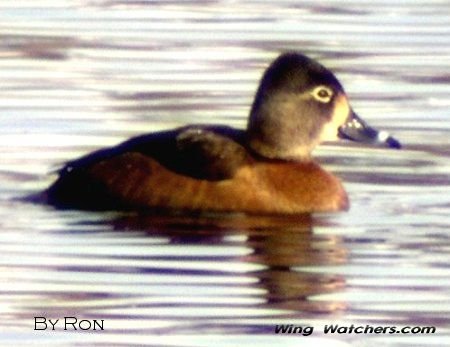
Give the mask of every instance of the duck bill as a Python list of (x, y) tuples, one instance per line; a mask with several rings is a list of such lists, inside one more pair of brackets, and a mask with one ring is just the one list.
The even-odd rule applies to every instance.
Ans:
[(379, 131), (375, 129), (370, 126), (364, 121), (355, 113), (351, 109), (347, 122), (338, 129), (338, 136), (343, 139), (347, 139), (353, 141), (370, 144), (372, 145), (397, 149), (401, 148), (401, 144), (394, 138), (387, 133), (383, 131)]

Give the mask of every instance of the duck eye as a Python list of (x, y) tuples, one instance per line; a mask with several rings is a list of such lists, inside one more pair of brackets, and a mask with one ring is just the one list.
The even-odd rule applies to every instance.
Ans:
[(326, 103), (330, 102), (333, 95), (333, 91), (329, 88), (325, 86), (318, 86), (312, 90), (312, 96), (318, 101), (322, 103)]

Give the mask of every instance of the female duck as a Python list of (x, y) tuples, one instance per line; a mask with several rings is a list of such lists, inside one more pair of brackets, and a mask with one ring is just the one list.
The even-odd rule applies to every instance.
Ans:
[(343, 210), (348, 208), (348, 198), (339, 180), (312, 161), (311, 152), (321, 141), (335, 140), (339, 137), (397, 148), (401, 147), (396, 140), (366, 125), (351, 109), (342, 86), (331, 72), (318, 63), (298, 53), (286, 53), (277, 58), (264, 73), (254, 100), (246, 131), (224, 126), (191, 125), (173, 130), (154, 133), (133, 138), (115, 147), (100, 150), (68, 163), (60, 172), (57, 181), (44, 192), (46, 201), (56, 206), (66, 208), (103, 209), (132, 209), (153, 208), (198, 211), (213, 211), (259, 213), (299, 213)]

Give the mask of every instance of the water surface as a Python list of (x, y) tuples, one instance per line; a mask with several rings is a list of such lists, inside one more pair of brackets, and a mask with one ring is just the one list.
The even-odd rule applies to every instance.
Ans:
[[(447, 1), (303, 1), (105, 1), (7, 0), (0, 3), (0, 271), (1, 345), (115, 346), (136, 345), (163, 346), (317, 346), (442, 346), (450, 340), (450, 194), (450, 151), (448, 110), (450, 105), (450, 6)], [(320, 61), (335, 72), (344, 85), (355, 110), (371, 124), (395, 135), (405, 146), (401, 151), (367, 148), (348, 143), (328, 144), (314, 152), (319, 162), (342, 178), (351, 200), (350, 212), (297, 217), (206, 216), (200, 218), (185, 216), (141, 216), (132, 214), (59, 211), (48, 207), (23, 203), (14, 199), (41, 190), (55, 178), (48, 174), (67, 160), (142, 133), (192, 123), (218, 123), (244, 127), (249, 107), (261, 73), (270, 61), (283, 50), (298, 50)], [(402, 326), (436, 326), (435, 335), (322, 335), (324, 324)], [(105, 320), (105, 332), (33, 331), (35, 315), (56, 318), (67, 316)], [(275, 324), (293, 324), (315, 327), (311, 336), (282, 336), (274, 334)]]

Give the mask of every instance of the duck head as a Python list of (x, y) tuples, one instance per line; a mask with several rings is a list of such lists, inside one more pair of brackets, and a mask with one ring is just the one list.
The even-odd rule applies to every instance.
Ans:
[(263, 76), (256, 94), (251, 110), (247, 128), (250, 148), (258, 154), (267, 158), (289, 160), (308, 160), (312, 151), (321, 141), (332, 141), (341, 138), (385, 147), (400, 148), (399, 142), (384, 132), (380, 132), (370, 126), (354, 113), (349, 104), (348, 99), (342, 86), (333, 73), (317, 62), (303, 55), (296, 53), (285, 53), (280, 56), (268, 67)]

